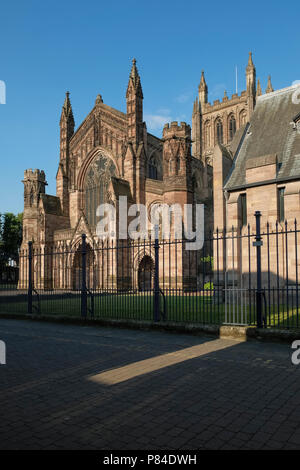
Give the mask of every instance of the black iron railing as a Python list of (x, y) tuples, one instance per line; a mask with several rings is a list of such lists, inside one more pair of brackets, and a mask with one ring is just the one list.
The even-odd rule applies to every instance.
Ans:
[(263, 225), (261, 214), (257, 211), (252, 225), (239, 228), (216, 229), (214, 233), (206, 234), (202, 248), (197, 250), (186, 250), (187, 240), (160, 239), (159, 234), (153, 239), (135, 240), (106, 240), (92, 239), (84, 234), (74, 243), (60, 241), (46, 247), (33, 245), (29, 242), (28, 247), (20, 252), (18, 284), (8, 286), (0, 291), (0, 312), (16, 312), (82, 316), (86, 318), (130, 319), (156, 321), (170, 321), (191, 323), (253, 325), (261, 327), (299, 328), (298, 242), (299, 232), (296, 221), (289, 223), (270, 222)]

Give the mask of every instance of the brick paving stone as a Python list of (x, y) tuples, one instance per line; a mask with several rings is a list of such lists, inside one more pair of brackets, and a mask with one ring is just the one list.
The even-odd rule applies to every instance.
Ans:
[[(45, 323), (0, 319), (0, 339), (6, 341), (8, 361), (6, 366), (0, 366), (0, 398), (1, 408), (0, 431), (0, 449), (130, 449), (162, 450), (191, 449), (300, 449), (300, 368), (290, 364), (290, 345), (253, 342), (240, 343), (236, 341), (157, 332)], [(154, 360), (155, 368), (147, 371), (147, 365), (134, 377), (130, 376), (128, 366), (148, 359)], [(177, 363), (165, 364), (165, 354), (174, 353), (182, 359)], [(112, 383), (103, 381), (103, 372), (110, 372), (110, 377), (119, 381)], [(189, 359), (185, 353), (190, 347), (198, 351)]]

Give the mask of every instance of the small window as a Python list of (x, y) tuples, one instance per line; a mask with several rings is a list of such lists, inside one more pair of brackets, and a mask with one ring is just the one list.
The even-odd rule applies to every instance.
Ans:
[(281, 222), (283, 222), (285, 218), (284, 201), (284, 196), (285, 188), (279, 188), (278, 191), (278, 220)]
[(242, 226), (246, 226), (247, 224), (247, 205), (246, 194), (241, 194), (240, 197), (240, 219)]

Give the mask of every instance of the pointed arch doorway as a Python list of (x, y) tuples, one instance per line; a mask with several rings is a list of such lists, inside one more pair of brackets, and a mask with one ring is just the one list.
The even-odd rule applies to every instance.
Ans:
[(152, 259), (149, 255), (145, 255), (142, 259), (139, 264), (138, 273), (138, 287), (140, 291), (147, 291), (152, 289), (153, 287), (154, 269), (154, 263)]

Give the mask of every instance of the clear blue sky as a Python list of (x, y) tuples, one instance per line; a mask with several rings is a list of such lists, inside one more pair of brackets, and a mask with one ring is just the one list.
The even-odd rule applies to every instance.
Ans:
[(224, 2), (216, 0), (212, 2), (194, 0), (110, 1), (17, 1), (1, 3), (0, 20), (1, 60), (0, 65), (0, 80), (5, 81), (7, 89), (7, 103), (0, 106), (0, 212), (9, 211), (18, 212), (23, 210), (23, 171), (27, 168), (39, 168), (45, 170), (49, 185), (47, 189), (50, 194), (55, 194), (55, 181), (59, 152), (59, 119), (65, 91), (69, 90), (77, 127), (93, 106), (97, 94), (102, 93), (104, 102), (120, 110), (125, 110), (125, 95), (132, 57), (136, 57), (144, 93), (144, 113), (149, 131), (161, 136), (162, 123), (171, 120), (191, 120), (192, 104), (196, 95), (202, 67), (204, 69), (209, 89), (209, 100), (222, 98), (225, 87), (230, 96), (235, 90), (235, 66), (238, 65), (238, 92), (245, 88), (244, 71), (250, 49), (253, 53), (258, 76), (265, 90), (268, 76), (271, 72), (274, 89), (288, 86), (295, 80), (300, 79), (299, 28), (300, 2), (264, 1), (241, 2), (237, 1)]

